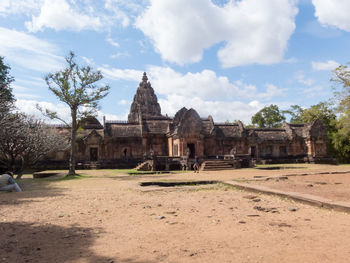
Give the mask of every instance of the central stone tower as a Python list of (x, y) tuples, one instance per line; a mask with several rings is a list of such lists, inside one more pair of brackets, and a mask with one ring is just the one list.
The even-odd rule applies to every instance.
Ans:
[(161, 109), (156, 96), (150, 82), (149, 82), (145, 71), (143, 76), (135, 95), (133, 99), (128, 117), (128, 122), (133, 123), (139, 122), (143, 119), (148, 119), (158, 117), (162, 117), (161, 113)]

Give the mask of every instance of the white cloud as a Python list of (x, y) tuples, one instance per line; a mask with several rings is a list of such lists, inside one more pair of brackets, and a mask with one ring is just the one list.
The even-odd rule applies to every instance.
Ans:
[(304, 85), (309, 86), (313, 85), (315, 82), (315, 80), (314, 79), (305, 77), (304, 73), (301, 71), (299, 71), (295, 73), (295, 76), (294, 74), (296, 80), (300, 83)]
[(111, 114), (102, 112), (103, 111), (98, 111), (97, 115), (97, 119), (101, 122), (102, 125), (103, 121), (103, 116), (105, 116), (106, 120), (127, 120), (128, 114), (129, 113), (128, 111), (120, 115)]
[(112, 11), (114, 14), (115, 19), (121, 21), (121, 23), (123, 27), (127, 27), (130, 23), (130, 20), (128, 16), (120, 7), (123, 4), (119, 2), (121, 1), (115, 0), (106, 0), (105, 5), (105, 9)]
[[(30, 115), (34, 116), (39, 119), (44, 119), (48, 123), (62, 123), (58, 120), (52, 120), (45, 118), (42, 114), (36, 107), (37, 103), (42, 109), (48, 109), (52, 111), (56, 111), (60, 117), (68, 123), (70, 123), (71, 119), (70, 110), (68, 106), (62, 103), (53, 103), (45, 101), (40, 100), (36, 100), (33, 96), (31, 99), (29, 95), (16, 100), (16, 106), (20, 111)], [(106, 113), (102, 111), (97, 111), (97, 117), (100, 122), (103, 123), (103, 116), (105, 116), (107, 120), (125, 120), (127, 117), (127, 113), (121, 114), (123, 115), (118, 115)]]
[(16, 107), (22, 112), (26, 113), (26, 114), (34, 116), (40, 119), (45, 119), (46, 122), (51, 123), (55, 123), (59, 122), (56, 120), (50, 120), (44, 117), (42, 114), (36, 107), (37, 103), (41, 108), (45, 109), (49, 109), (49, 110), (58, 112), (60, 117), (66, 121), (70, 120), (70, 108), (62, 103), (55, 104), (50, 102), (36, 100), (34, 99), (17, 99), (16, 103)]
[(312, 62), (312, 69), (318, 71), (326, 70), (327, 71), (331, 71), (338, 67), (340, 64), (338, 62), (331, 60), (326, 61), (328, 62)]
[[(190, 97), (197, 97), (203, 99), (208, 99), (212, 100), (219, 99), (231, 100), (237, 98), (251, 100), (255, 99), (264, 100), (268, 100), (274, 97), (279, 97), (284, 96), (285, 89), (281, 89), (270, 83), (265, 84), (265, 90), (261, 91), (258, 90), (255, 85), (246, 84), (241, 81), (230, 82), (228, 78), (224, 76), (217, 76), (215, 72), (211, 70), (204, 70), (201, 72), (192, 73), (188, 72), (184, 74), (174, 71), (172, 68), (168, 67), (148, 66), (147, 73), (152, 86), (159, 95), (178, 95)], [(117, 80), (126, 80), (141, 81), (143, 73), (143, 71), (131, 69), (118, 69), (114, 68), (100, 67), (99, 69), (106, 78)]]
[[(34, 77), (30, 76), (26, 78), (22, 78), (26, 76), (22, 76), (18, 78), (16, 78), (15, 83), (14, 85), (19, 84), (21, 84), (32, 87), (41, 87), (46, 86), (46, 84), (43, 78)], [(28, 89), (27, 87), (26, 89)]]
[(95, 66), (95, 63), (93, 59), (91, 58), (87, 58), (89, 57), (82, 56), (83, 61), (89, 65), (93, 66), (94, 64)]
[(230, 67), (255, 63), (264, 64), (276, 63), (281, 61), (287, 46), (288, 39), (294, 31), (295, 27), (294, 19), (298, 11), (295, 0), (253, 0), (231, 1), (221, 7), (213, 4), (211, 0), (192, 1), (182, 0), (165, 1), (161, 0), (151, 0), (150, 6), (137, 19), (135, 25), (148, 37), (153, 41), (156, 51), (160, 53), (163, 59), (180, 64), (200, 62), (204, 50), (220, 42), (226, 43), (218, 52), (218, 57), (223, 67)]
[(123, 100), (125, 99), (121, 100), (118, 102), (118, 104), (123, 105), (127, 105), (131, 104), (131, 102), (127, 100)]
[(123, 27), (127, 27), (135, 16), (142, 11), (142, 5), (139, 0), (106, 0), (102, 1), (84, 0), (0, 0), (0, 17), (6, 17), (12, 15), (24, 15), (31, 19), (25, 23), (28, 30), (32, 32), (42, 31), (46, 28), (50, 28), (57, 31), (62, 30), (80, 31), (83, 30), (109, 30), (112, 26), (120, 25)]
[(1, 0), (0, 3), (0, 16), (5, 16), (23, 13), (24, 14), (28, 15), (32, 12), (39, 9), (42, 4), (44, 0)]
[(350, 15), (349, 17), (350, 9), (350, 1), (346, 0), (312, 0), (312, 2), (315, 7), (315, 15), (321, 24), (327, 26), (327, 25), (334, 26), (340, 29), (350, 32)]
[(130, 20), (134, 19), (138, 14), (142, 12), (145, 0), (106, 0), (105, 3), (104, 8), (110, 12), (113, 13), (113, 18), (120, 22), (123, 27), (126, 27), (130, 25)]
[(123, 69), (125, 70), (120, 69), (116, 69), (112, 68), (112, 69), (105, 67), (101, 67), (97, 69), (100, 70), (104, 76), (105, 77), (114, 80), (132, 80), (136, 81), (141, 80), (141, 79), (143, 72), (143, 71), (136, 70), (132, 69)]
[(116, 53), (111, 55), (110, 58), (115, 59), (123, 57), (128, 57), (131, 55), (127, 52), (118, 52)]
[(204, 100), (200, 98), (196, 97), (190, 97), (178, 95), (168, 95), (165, 99), (161, 98), (159, 101), (163, 114), (167, 114), (170, 116), (174, 116), (177, 111), (183, 107), (192, 108), (196, 110), (201, 117), (213, 116), (215, 122), (222, 122), (227, 120), (232, 121), (238, 119), (246, 123), (251, 123), (251, 116), (260, 110), (265, 105), (257, 101), (253, 101), (249, 103), (245, 103), (238, 101), (212, 101)]
[(120, 47), (119, 43), (115, 42), (111, 37), (107, 37), (106, 40), (108, 43), (115, 47), (119, 48)]
[(324, 97), (322, 98), (329, 97), (332, 95), (332, 91), (328, 88), (330, 87), (325, 87), (318, 85), (300, 89), (300, 92), (303, 93), (306, 98), (317, 98)]
[(10, 64), (14, 63), (22, 66), (26, 68), (38, 71), (45, 72), (49, 72), (53, 70), (56, 70), (62, 67), (62, 62), (65, 60), (61, 57), (54, 54), (58, 54), (58, 48), (54, 45), (44, 40), (42, 40), (31, 35), (23, 32), (18, 31), (0, 27), (0, 54), (6, 57)]
[(65, 29), (75, 31), (80, 31), (85, 29), (89, 29), (98, 30), (104, 27), (99, 17), (91, 16), (81, 13), (73, 9), (71, 5), (65, 0), (45, 0), (45, 1), (41, 8), (39, 16), (32, 16), (32, 20), (25, 23), (26, 26), (29, 31), (34, 32), (40, 31), (46, 28), (51, 28), (57, 31)]
[[(184, 74), (175, 71), (168, 67), (163, 67), (149, 66), (147, 69), (149, 79), (157, 95), (162, 108), (163, 114), (173, 115), (183, 106), (195, 108), (201, 116), (205, 117), (211, 114), (216, 121), (220, 121), (240, 119), (250, 123), (250, 117), (274, 98), (284, 96), (284, 89), (281, 89), (272, 84), (267, 83), (262, 91), (258, 89), (255, 85), (246, 84), (241, 81), (231, 82), (226, 76), (217, 76), (215, 72), (210, 70), (194, 73), (189, 72)], [(99, 68), (106, 77), (117, 80), (128, 80), (141, 81), (143, 72), (141, 71), (128, 69), (124, 70), (119, 69)], [(124, 99), (119, 104), (127, 103)]]
[(202, 72), (181, 74), (168, 67), (160, 67), (152, 66), (148, 68), (149, 77), (153, 87), (158, 94), (165, 95), (179, 95), (189, 97), (196, 97), (207, 100), (225, 100), (242, 99), (249, 100), (258, 99), (265, 100), (270, 99), (275, 96), (282, 96), (284, 91), (271, 84), (266, 84), (263, 92), (258, 90), (255, 85), (246, 84), (241, 81), (230, 82), (228, 78), (224, 76), (217, 76), (215, 72), (211, 70), (203, 70)]

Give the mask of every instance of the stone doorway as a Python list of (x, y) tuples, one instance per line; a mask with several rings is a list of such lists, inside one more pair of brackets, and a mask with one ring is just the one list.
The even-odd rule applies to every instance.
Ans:
[(251, 149), (251, 156), (252, 158), (256, 158), (256, 146), (252, 146)]
[(90, 148), (90, 161), (98, 161), (98, 149), (97, 147), (94, 147)]
[(193, 143), (189, 143), (188, 142), (187, 147), (189, 150), (190, 151), (189, 158), (195, 158), (195, 144)]

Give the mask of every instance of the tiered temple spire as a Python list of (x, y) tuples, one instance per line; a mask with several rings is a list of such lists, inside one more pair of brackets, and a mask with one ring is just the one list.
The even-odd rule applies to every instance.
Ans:
[(148, 78), (146, 72), (143, 73), (142, 81), (140, 83), (133, 100), (128, 117), (128, 122), (135, 123), (140, 121), (140, 115), (144, 119), (155, 117), (161, 117), (161, 109), (156, 96), (150, 82), (149, 83)]

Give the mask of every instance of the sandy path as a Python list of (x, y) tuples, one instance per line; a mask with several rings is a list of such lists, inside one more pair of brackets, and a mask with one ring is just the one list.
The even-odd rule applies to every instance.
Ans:
[[(67, 181), (43, 182), (34, 181), (25, 185), (27, 191), (20, 193), (0, 194), (0, 262), (159, 262), (347, 262), (350, 255), (350, 214), (321, 209), (270, 196), (261, 195), (251, 200), (251, 194), (221, 185), (173, 188), (157, 191), (144, 191), (137, 185), (141, 177), (103, 177), (107, 172), (100, 171), (95, 173), (101, 177)], [(205, 179), (212, 178), (246, 177), (242, 172), (227, 172), (201, 174)], [(186, 179), (199, 175), (186, 174), (176, 175), (176, 179)], [(175, 178), (171, 176), (150, 176), (145, 180), (164, 178)], [(254, 177), (254, 172), (248, 171), (247, 177)], [(280, 170), (271, 172), (278, 175)]]

